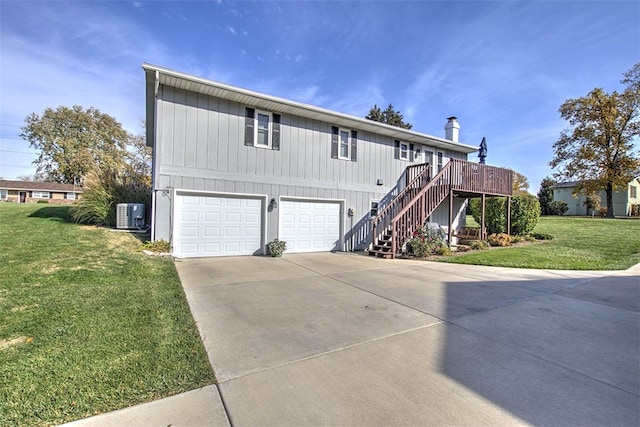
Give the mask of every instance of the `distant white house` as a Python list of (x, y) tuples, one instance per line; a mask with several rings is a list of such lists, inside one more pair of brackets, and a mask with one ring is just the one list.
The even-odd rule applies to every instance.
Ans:
[[(613, 192), (613, 203), (614, 215), (619, 216), (626, 216), (634, 214), (633, 205), (640, 205), (640, 180), (637, 178), (629, 182), (625, 188)], [(581, 194), (577, 197), (572, 194), (578, 183), (576, 182), (563, 182), (553, 186), (554, 201), (562, 201), (567, 203), (568, 208), (567, 215), (588, 215), (586, 203), (586, 194)], [(603, 190), (598, 193), (601, 199), (601, 205), (606, 207), (606, 192)]]

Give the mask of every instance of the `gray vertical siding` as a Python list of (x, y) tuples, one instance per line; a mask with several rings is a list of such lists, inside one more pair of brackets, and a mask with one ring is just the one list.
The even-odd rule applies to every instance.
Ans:
[[(390, 199), (410, 162), (394, 159), (394, 139), (358, 130), (357, 162), (331, 158), (331, 124), (281, 113), (281, 138), (280, 151), (244, 146), (245, 105), (162, 85), (157, 103), (156, 160), (154, 181), (156, 186), (156, 215), (155, 228), (156, 238), (170, 239), (170, 200), (157, 191), (170, 187), (174, 189), (267, 195), (268, 199), (286, 197), (344, 200), (345, 208), (344, 221), (346, 239), (353, 239), (353, 248), (362, 249), (367, 246), (370, 236), (368, 230), (370, 201)], [(278, 235), (278, 209), (267, 213), (267, 241)], [(444, 153), (445, 162), (450, 158), (466, 158), (466, 154), (426, 147), (430, 151)], [(448, 207), (441, 206), (433, 216), (439, 223), (447, 224)], [(346, 215), (346, 209), (355, 207), (354, 230), (349, 232), (351, 220)], [(456, 201), (456, 212), (460, 211), (463, 201)], [(383, 186), (375, 185), (378, 178), (384, 182)]]

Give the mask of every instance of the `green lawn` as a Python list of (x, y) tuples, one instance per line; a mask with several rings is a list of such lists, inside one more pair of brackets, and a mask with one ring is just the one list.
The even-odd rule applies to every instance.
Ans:
[(554, 236), (554, 240), (527, 245), (521, 247), (499, 248), (486, 251), (475, 251), (462, 255), (441, 259), (442, 262), (528, 268), (577, 270), (619, 270), (628, 268), (640, 262), (640, 219), (597, 219), (573, 217), (542, 217), (534, 232), (549, 233)]
[(146, 256), (136, 251), (141, 241), (130, 234), (69, 223), (68, 208), (36, 204), (23, 205), (2, 203), (0, 207), (0, 379), (0, 425), (53, 425), (149, 401), (214, 383), (215, 379), (186, 302), (174, 265), (170, 260)]

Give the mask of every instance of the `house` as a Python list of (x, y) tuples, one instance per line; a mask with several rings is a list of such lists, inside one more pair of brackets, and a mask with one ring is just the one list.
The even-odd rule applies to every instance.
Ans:
[[(615, 216), (625, 216), (638, 215), (638, 207), (633, 207), (640, 205), (640, 181), (638, 177), (630, 181), (623, 189), (614, 190), (613, 195), (613, 208)], [(554, 201), (562, 201), (567, 203), (568, 208), (567, 215), (590, 215), (592, 212), (587, 212), (586, 199), (586, 194), (579, 194), (577, 198), (573, 193), (578, 184), (577, 182), (565, 182), (552, 185)], [(598, 192), (601, 202), (601, 206), (606, 206), (606, 192), (603, 190)]]
[(478, 148), (458, 142), (460, 124), (455, 117), (448, 118), (444, 139), (200, 78), (149, 64), (142, 64), (146, 77), (146, 143), (153, 148), (151, 239), (171, 241), (174, 256), (187, 257), (265, 254), (267, 243), (276, 237), (287, 242), (287, 252), (371, 250), (389, 251), (391, 256), (399, 251), (408, 233), (427, 221), (444, 225), (449, 234), (463, 224), (466, 197), (483, 194), (506, 195), (511, 195), (511, 171), (467, 162), (467, 156)]
[(27, 203), (35, 203), (42, 200), (46, 200), (50, 203), (55, 204), (65, 204), (72, 203), (80, 197), (83, 191), (81, 187), (68, 184), (64, 184), (49, 182), (19, 181), (5, 180), (0, 180), (0, 201)]

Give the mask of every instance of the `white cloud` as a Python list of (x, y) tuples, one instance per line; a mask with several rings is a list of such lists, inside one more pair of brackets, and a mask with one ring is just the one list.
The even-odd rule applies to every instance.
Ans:
[(227, 30), (234, 35), (237, 35), (237, 33), (233, 26), (229, 26), (228, 25)]

